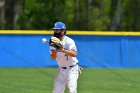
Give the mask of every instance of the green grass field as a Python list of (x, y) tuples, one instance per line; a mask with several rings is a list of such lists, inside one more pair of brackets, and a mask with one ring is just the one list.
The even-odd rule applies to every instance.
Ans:
[[(140, 91), (140, 69), (89, 69), (85, 68), (80, 76), (78, 80), (78, 93), (139, 93)], [(56, 71), (56, 68), (0, 68), (0, 93), (52, 93), (53, 86), (53, 82)], [(67, 91), (64, 92), (67, 93)]]

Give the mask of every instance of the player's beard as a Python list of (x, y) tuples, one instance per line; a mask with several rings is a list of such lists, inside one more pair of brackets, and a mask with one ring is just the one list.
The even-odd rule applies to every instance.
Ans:
[(59, 33), (54, 32), (54, 37), (61, 38), (63, 36), (61, 35), (63, 34)]

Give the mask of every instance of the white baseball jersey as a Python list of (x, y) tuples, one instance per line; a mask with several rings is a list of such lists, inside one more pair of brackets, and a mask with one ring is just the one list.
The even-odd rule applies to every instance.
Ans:
[[(57, 56), (56, 59), (59, 66), (66, 67), (74, 65), (77, 63), (78, 63), (78, 61), (76, 57), (68, 56), (67, 54), (63, 53), (58, 50), (57, 52)], [(77, 49), (75, 43), (72, 39), (67, 36), (63, 36), (63, 37), (62, 41), (61, 41), (64, 48), (64, 49), (68, 50), (72, 50), (77, 52)], [(50, 50), (54, 50), (56, 48), (54, 48), (50, 46)]]

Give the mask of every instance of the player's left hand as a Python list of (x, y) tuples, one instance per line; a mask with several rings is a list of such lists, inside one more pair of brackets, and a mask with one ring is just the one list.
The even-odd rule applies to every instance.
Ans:
[(57, 49), (58, 50), (62, 49), (63, 47), (62, 42), (56, 37), (54, 37), (52, 36), (49, 41), (49, 45)]

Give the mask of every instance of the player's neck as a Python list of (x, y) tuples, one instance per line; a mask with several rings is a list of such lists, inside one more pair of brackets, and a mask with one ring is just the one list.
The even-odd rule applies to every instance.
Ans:
[(61, 41), (62, 41), (64, 37), (65, 36), (63, 36), (58, 39)]

